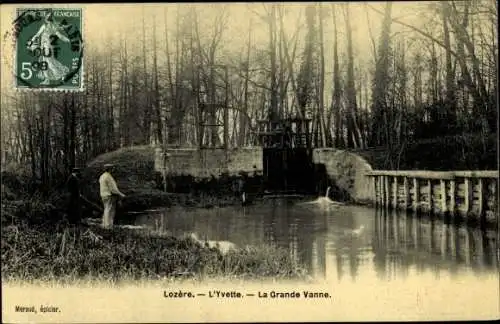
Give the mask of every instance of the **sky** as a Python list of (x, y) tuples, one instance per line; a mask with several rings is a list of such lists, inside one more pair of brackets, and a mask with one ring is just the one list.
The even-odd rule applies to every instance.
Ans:
[[(2, 55), (1, 67), (2, 71), (1, 84), (2, 93), (12, 91), (12, 69), (14, 61), (12, 37), (5, 35), (11, 30), (16, 7), (33, 7), (82, 8), (84, 17), (83, 40), (87, 48), (107, 49), (124, 37), (128, 39), (127, 44), (132, 44), (138, 52), (142, 50), (142, 16), (146, 17), (146, 32), (149, 36), (146, 46), (150, 49), (153, 18), (156, 23), (159, 47), (165, 37), (165, 19), (171, 41), (175, 30), (175, 20), (177, 7), (185, 7), (190, 4), (160, 4), (126, 3), (128, 4), (58, 4), (54, 6), (49, 4), (37, 5), (1, 5), (1, 17)], [(229, 13), (227, 26), (224, 30), (219, 54), (224, 55), (230, 54), (237, 57), (243, 53), (248, 39), (248, 29), (250, 16), (252, 20), (252, 48), (266, 49), (269, 37), (267, 24), (256, 15), (264, 13), (264, 6), (270, 3), (197, 3), (201, 17), (201, 31), (210, 33), (210, 26), (221, 7), (225, 5)], [(371, 36), (378, 42), (383, 16), (370, 8), (363, 2), (349, 2), (353, 39), (355, 61), (362, 66), (373, 61)], [(414, 25), (428, 29), (432, 27), (422, 15), (428, 6), (429, 2), (394, 2), (392, 13), (394, 17)], [(322, 6), (327, 15), (324, 25), (325, 62), (327, 76), (331, 74), (333, 62), (332, 58), (333, 48), (333, 27), (331, 13), (331, 3), (323, 1)], [(297, 3), (284, 3), (287, 13), (284, 24), (288, 38), (297, 30), (297, 17), (302, 14), (301, 23), (304, 23), (303, 8), (310, 3)], [(345, 56), (346, 43), (344, 18), (341, 11), (341, 3), (336, 2), (339, 34), (339, 47), (341, 54)], [(383, 12), (385, 2), (368, 2), (369, 6), (376, 8)], [(402, 26), (392, 23), (392, 33), (402, 32)], [(299, 37), (299, 42), (304, 39), (306, 29), (302, 27)]]

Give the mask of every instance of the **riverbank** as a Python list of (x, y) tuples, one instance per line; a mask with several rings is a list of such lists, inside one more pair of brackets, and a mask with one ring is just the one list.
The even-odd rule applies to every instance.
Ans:
[[(88, 282), (119, 284), (119, 282), (187, 278), (194, 280), (205, 280), (209, 278), (228, 279), (267, 279), (277, 280), (306, 278), (305, 270), (293, 261), (287, 251), (270, 246), (259, 246), (247, 247), (223, 253), (216, 248), (208, 248), (190, 238), (178, 238), (145, 230), (117, 228), (107, 231), (97, 226), (68, 227), (62, 220), (65, 215), (68, 196), (64, 188), (55, 188), (49, 193), (41, 194), (31, 188), (25, 188), (25, 178), (2, 172), (2, 185), (2, 279), (8, 282), (40, 282), (49, 281), (61, 283)], [(115, 223), (133, 223), (135, 215), (129, 211), (138, 211), (159, 206), (165, 207), (180, 206), (187, 208), (206, 208), (242, 204), (234, 195), (212, 192), (168, 193), (159, 189), (151, 165), (138, 163), (139, 158), (126, 155), (131, 150), (109, 157), (117, 166), (115, 176), (121, 189), (128, 196), (119, 205)], [(83, 170), (82, 184), (84, 196), (91, 202), (82, 203), (83, 217), (100, 217), (101, 204), (98, 198), (98, 176), (102, 171), (100, 166), (109, 159), (96, 160)], [(132, 154), (142, 155), (135, 149)]]
[(376, 147), (372, 148), (351, 150), (365, 159), (371, 165), (374, 170), (418, 170), (435, 171), (468, 170), (472, 171), (479, 170), (498, 170), (498, 140), (495, 132), (485, 137), (479, 133), (466, 133), (458, 135), (454, 135), (411, 141), (399, 148), (393, 147)]
[[(2, 268), (2, 279), (8, 282), (55, 282), (70, 285), (75, 282), (108, 283), (113, 285), (129, 281), (143, 281), (173, 279), (204, 281), (210, 278), (226, 279), (269, 279), (276, 280), (305, 278), (305, 272), (302, 267), (294, 262), (286, 251), (270, 246), (249, 247), (223, 253), (215, 248), (210, 249), (189, 238), (178, 238), (145, 230), (117, 228), (108, 231), (96, 226), (72, 228), (61, 222), (66, 212), (67, 194), (63, 188), (57, 188), (43, 195), (25, 188), (24, 178), (2, 172), (2, 200), (2, 226), (1, 230)], [(116, 179), (127, 196), (120, 205), (115, 222), (120, 223), (133, 223), (134, 214), (127, 212), (161, 206), (177, 206), (197, 208), (207, 208), (241, 203), (235, 196), (218, 196), (207, 193), (194, 194), (168, 193), (159, 190), (154, 182), (149, 181), (152, 173), (118, 164)], [(84, 193), (95, 192), (97, 179), (93, 173), (98, 174), (101, 170), (95, 166), (83, 169)], [(83, 217), (100, 217), (101, 202), (93, 197), (92, 202), (83, 204)]]
[(186, 278), (200, 280), (213, 278), (256, 279), (299, 279), (307, 277), (305, 270), (291, 259), (286, 251), (271, 246), (249, 247), (232, 250), (224, 254), (216, 248), (208, 248), (188, 237), (180, 238), (132, 229), (116, 228), (112, 230), (106, 230), (96, 226), (73, 228), (62, 226), (32, 226), (11, 225), (2, 227), (2, 280), (9, 282), (26, 282), (54, 281), (65, 284), (81, 281), (117, 284), (130, 281), (155, 280), (174, 278)]
[[(98, 179), (103, 170), (104, 165), (110, 163), (115, 165), (113, 175), (119, 188), (126, 196), (121, 202), (120, 208), (122, 212), (133, 211), (138, 211), (159, 206), (166, 207), (176, 206), (204, 208), (221, 207), (241, 204), (241, 200), (235, 195), (235, 179), (223, 176), (218, 179), (195, 179), (187, 175), (180, 175), (169, 179), (166, 192), (161, 174), (155, 170), (154, 159), (154, 149), (149, 146), (134, 146), (102, 154), (89, 163), (82, 171), (82, 192), (90, 201), (100, 204)], [(250, 195), (252, 199), (254, 195)]]
[[(37, 196), (32, 199), (2, 201), (2, 226), (1, 230), (2, 268), (2, 280), (10, 282), (37, 282), (54, 281), (58, 283), (91, 282), (117, 284), (121, 282), (134, 281), (175, 279), (203, 281), (209, 278), (228, 279), (271, 279), (276, 280), (305, 278), (306, 274), (301, 265), (295, 264), (286, 251), (270, 246), (257, 246), (234, 250), (224, 254), (216, 248), (204, 247), (190, 238), (178, 238), (145, 230), (118, 228), (106, 231), (98, 226), (69, 227), (60, 221), (65, 211), (55, 202), (45, 202)], [(170, 204), (195, 206), (201, 203), (184, 195), (168, 195)], [(129, 223), (135, 215), (123, 211), (116, 223)], [(150, 200), (140, 200), (146, 206)]]

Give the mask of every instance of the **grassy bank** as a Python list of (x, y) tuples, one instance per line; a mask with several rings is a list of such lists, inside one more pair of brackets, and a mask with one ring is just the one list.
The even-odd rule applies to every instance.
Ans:
[(121, 207), (122, 212), (141, 210), (152, 207), (161, 206), (207, 207), (231, 205), (241, 203), (232, 194), (229, 181), (196, 181), (188, 176), (182, 176), (169, 180), (176, 183), (176, 193), (164, 192), (160, 173), (154, 170), (154, 148), (147, 146), (133, 146), (135, 147), (124, 148), (100, 155), (88, 164), (82, 172), (83, 193), (90, 200), (100, 204), (98, 179), (105, 164), (110, 163), (116, 165), (113, 175), (117, 182), (119, 189), (128, 196), (122, 200)]
[(305, 277), (305, 271), (293, 262), (286, 251), (272, 247), (250, 247), (229, 252), (223, 255), (219, 250), (205, 247), (189, 238), (177, 238), (126, 229), (103, 230), (97, 227), (91, 229), (91, 234), (83, 230), (79, 232), (75, 228), (3, 226), (1, 243), (2, 253), (2, 280), (27, 282), (44, 280), (70, 283), (79, 280), (86, 280), (117, 283), (133, 280), (146, 280), (179, 277), (204, 279), (213, 278), (229, 278), (250, 279), (254, 278), (299, 279)]
[[(60, 222), (65, 213), (68, 196), (64, 188), (54, 188), (49, 194), (41, 195), (27, 187), (23, 178), (11, 173), (3, 174), (2, 191), (2, 279), (12, 282), (54, 281), (59, 283), (83, 281), (116, 283), (130, 281), (155, 280), (166, 278), (188, 278), (201, 280), (211, 278), (268, 279), (299, 279), (304, 277), (305, 271), (293, 262), (286, 251), (269, 246), (251, 247), (222, 254), (219, 250), (203, 246), (189, 238), (180, 238), (143, 231), (117, 228), (110, 231), (92, 225), (90, 233), (86, 227), (70, 228)], [(154, 157), (150, 146), (122, 149), (99, 156), (82, 170), (82, 189), (84, 196), (94, 203), (94, 207), (85, 204), (84, 216), (99, 216), (100, 201), (98, 179), (104, 164), (113, 163), (117, 166), (114, 175), (120, 189), (128, 196), (121, 202), (115, 222), (128, 221), (126, 212), (160, 206), (206, 207), (230, 205), (240, 202), (233, 196), (207, 192), (166, 193), (159, 189), (158, 175), (154, 170)]]
[(498, 170), (498, 142), (496, 134), (492, 134), (485, 138), (479, 134), (468, 134), (449, 136), (445, 136), (437, 138), (423, 139), (416, 142), (408, 142), (403, 148), (392, 150), (386, 147), (371, 148), (364, 150), (354, 150), (353, 152), (358, 154), (367, 160), (373, 169), (391, 169), (395, 168), (399, 165), (399, 170), (426, 170), (439, 171), (462, 170)]

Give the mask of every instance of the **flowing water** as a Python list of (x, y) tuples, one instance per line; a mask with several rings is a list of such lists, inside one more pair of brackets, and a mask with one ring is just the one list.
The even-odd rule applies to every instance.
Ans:
[[(360, 286), (360, 294), (382, 294), (382, 290), (391, 292), (390, 299), (397, 302), (418, 290), (415, 302), (407, 307), (421, 307), (423, 297), (431, 309), (436, 302), (448, 305), (450, 314), (460, 316), (465, 310), (461, 303), (479, 302), (467, 314), (491, 314), (498, 316), (498, 292), (497, 231), (487, 231), (445, 223), (437, 218), (417, 217), (399, 212), (390, 212), (356, 206), (302, 205), (286, 199), (269, 199), (264, 204), (207, 209), (190, 209), (173, 208), (141, 215), (136, 220), (136, 225), (145, 225), (162, 229), (179, 236), (188, 233), (195, 233), (201, 239), (231, 242), (242, 247), (247, 245), (274, 244), (287, 249), (292, 257), (306, 266), (312, 276), (338, 286), (347, 284)], [(408, 285), (418, 287), (409, 290)], [(470, 295), (478, 291), (480, 296)]]

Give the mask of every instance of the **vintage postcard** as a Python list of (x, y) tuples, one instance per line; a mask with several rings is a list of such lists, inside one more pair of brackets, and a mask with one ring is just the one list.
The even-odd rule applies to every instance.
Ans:
[(498, 14), (496, 1), (192, 3), (113, 3), (1, 4), (1, 188), (2, 320), (6, 323), (98, 323), (380, 321), (475, 320), (500, 318), (498, 183)]

